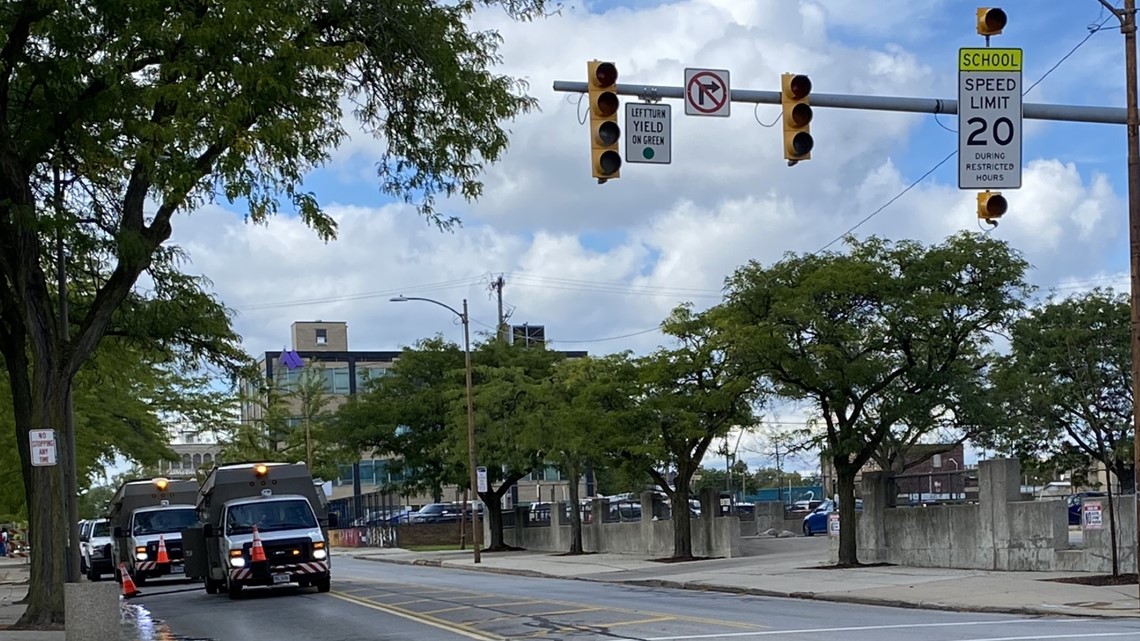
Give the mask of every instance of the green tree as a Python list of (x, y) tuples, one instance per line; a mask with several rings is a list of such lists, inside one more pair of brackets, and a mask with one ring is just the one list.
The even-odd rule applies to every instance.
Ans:
[[(488, 491), (478, 493), (484, 504), (491, 538), (487, 545), (489, 551), (509, 549), (503, 538), (502, 497), (514, 485), (533, 470), (545, 464), (545, 452), (539, 448), (531, 432), (540, 428), (531, 418), (541, 407), (543, 394), (539, 392), (541, 383), (551, 378), (555, 365), (565, 358), (561, 353), (538, 347), (504, 343), (494, 339), (481, 343), (473, 354), (473, 388), (477, 462), (488, 470)], [(450, 423), (458, 428), (452, 430), (448, 450), (452, 457), (452, 464), (465, 472), (461, 487), (470, 487), (468, 467), (468, 449), (465, 388), (454, 384), (449, 391)]]
[[(361, 0), (328, 4), (297, 0), (253, 4), (227, 0), (175, 4), (125, 0), (113, 3), (48, 3), (28, 1), (8, 3), (0, 13), (4, 44), (0, 61), (0, 349), (8, 366), (17, 424), (34, 427), (61, 426), (71, 381), (110, 329), (114, 312), (131, 294), (139, 277), (160, 259), (176, 212), (192, 209), (218, 194), (247, 202), (250, 220), (264, 222), (286, 201), (324, 240), (334, 238), (336, 225), (300, 185), (306, 172), (329, 158), (329, 151), (347, 135), (341, 123), (341, 98), (353, 100), (355, 120), (387, 145), (377, 165), (383, 191), (416, 203), (421, 213), (445, 228), (457, 222), (435, 211), (435, 195), (479, 197), (482, 166), (501, 157), (509, 138), (501, 122), (536, 106), (515, 79), (493, 74), (498, 34), (470, 31), (467, 20), (479, 5), (498, 5), (520, 20), (542, 15), (546, 0), (468, 0), (432, 4), (419, 0)], [(21, 626), (63, 623), (61, 533), (67, 529), (55, 498), (62, 489), (58, 467), (32, 468), (26, 445), (19, 448), (28, 497), (33, 550), (30, 598)], [(71, 332), (58, 331), (46, 267), (53, 239), (62, 234), (76, 257), (100, 256), (98, 292)]]
[[(730, 280), (725, 303), (718, 308), (724, 334), (733, 343), (736, 359), (756, 376), (771, 381), (777, 393), (792, 400), (814, 402), (825, 429), (818, 437), (837, 474), (840, 522), (855, 523), (855, 475), (879, 450), (887, 433), (897, 425), (942, 405), (947, 395), (959, 385), (964, 364), (979, 356), (990, 340), (989, 333), (1009, 325), (1030, 290), (1024, 279), (1028, 263), (1004, 242), (980, 234), (960, 233), (935, 246), (925, 246), (913, 241), (888, 242), (874, 237), (861, 242), (848, 237), (849, 253), (790, 255), (768, 269), (754, 261), (738, 269)], [(841, 528), (839, 564), (858, 565), (855, 527)]]
[(635, 410), (637, 387), (637, 369), (627, 352), (598, 358), (568, 359), (557, 364), (549, 378), (537, 382), (538, 409), (530, 415), (534, 425), (525, 433), (534, 440), (532, 447), (543, 453), (544, 460), (557, 466), (569, 483), (569, 501), (571, 509), (571, 554), (583, 553), (581, 504), (578, 485), (589, 464), (605, 464), (616, 435), (620, 434)]
[[(1128, 295), (1098, 288), (1085, 294), (1048, 300), (1017, 320), (1012, 327), (1010, 353), (1002, 360), (995, 375), (1004, 411), (1009, 417), (978, 442), (982, 446), (1026, 458), (1046, 458), (1065, 462), (1068, 467), (1082, 467), (1080, 459), (1096, 461), (1117, 477), (1120, 488), (1132, 489), (1134, 482), (1132, 413), (1133, 409), (1130, 330), (1130, 308)], [(1116, 541), (1115, 509), (1109, 501), (1113, 575), (1119, 574)]]
[[(215, 424), (222, 419), (226, 393), (216, 389), (216, 381), (203, 374), (183, 370), (179, 361), (170, 361), (169, 345), (163, 347), (156, 342), (148, 348), (120, 336), (112, 336), (102, 342), (94, 355), (78, 372), (73, 389), (74, 417), (77, 439), (77, 470), (80, 490), (88, 489), (91, 478), (98, 475), (120, 455), (141, 466), (153, 467), (163, 460), (172, 461), (178, 459), (169, 447), (167, 425), (173, 420), (199, 425)], [(0, 483), (5, 489), (0, 495), (0, 513), (27, 516), (27, 499), (17, 448), (3, 448), (0, 452)], [(0, 373), (0, 430), (18, 440), (27, 441), (27, 430), (17, 430), (7, 372)]]
[(450, 405), (456, 394), (464, 389), (464, 355), (457, 345), (438, 337), (418, 341), (413, 347), (404, 349), (387, 374), (368, 382), (364, 389), (336, 410), (331, 427), (333, 439), (356, 451), (370, 451), (394, 456), (390, 469), (403, 477), (399, 490), (404, 497), (426, 491), (436, 503), (442, 501), (444, 485), (462, 482), (466, 477), (466, 463), (460, 464), (450, 452), (452, 433), (461, 429), (465, 435), (466, 418), (460, 424), (450, 413)]
[[(708, 314), (694, 314), (688, 305), (676, 308), (663, 324), (663, 331), (677, 340), (677, 347), (660, 349), (639, 361), (639, 399), (642, 412), (640, 422), (630, 422), (639, 428), (630, 432), (640, 438), (640, 444), (626, 451), (648, 462), (646, 469), (671, 501), (674, 532), (674, 558), (692, 558), (692, 537), (689, 505), (692, 478), (714, 440), (722, 438), (732, 429), (749, 429), (755, 425), (754, 407), (762, 400), (755, 377), (740, 375)], [(673, 483), (669, 482), (662, 468), (675, 471)]]

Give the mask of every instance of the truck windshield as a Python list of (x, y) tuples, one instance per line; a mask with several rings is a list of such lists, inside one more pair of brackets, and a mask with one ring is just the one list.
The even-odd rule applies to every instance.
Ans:
[(174, 533), (193, 527), (197, 520), (195, 510), (191, 508), (176, 508), (171, 509), (141, 512), (136, 513), (133, 518), (133, 526), (132, 531), (134, 535), (148, 535)]
[(294, 500), (270, 501), (243, 504), (231, 506), (227, 511), (226, 528), (227, 535), (247, 534), (253, 532), (253, 527), (257, 526), (259, 532), (267, 532), (297, 529), (305, 529), (319, 527), (309, 502), (303, 499)]
[(90, 536), (93, 538), (98, 537), (110, 537), (111, 535), (110, 523), (106, 521), (99, 522), (94, 525)]

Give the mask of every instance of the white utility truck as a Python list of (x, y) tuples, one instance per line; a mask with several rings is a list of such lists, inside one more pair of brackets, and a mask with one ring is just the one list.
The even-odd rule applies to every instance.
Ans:
[[(337, 527), (337, 516), (327, 514), (327, 506), (306, 465), (302, 463), (242, 463), (215, 467), (202, 484), (196, 502), (199, 524), (185, 531), (187, 573), (203, 577), (207, 594), (227, 593), (231, 599), (237, 599), (244, 587), (295, 584), (305, 587), (314, 586), (322, 593), (331, 589), (330, 552), (326, 527)], [(254, 551), (255, 540), (260, 544), (261, 552)]]
[[(111, 500), (107, 517), (112, 527), (112, 562), (116, 580), (121, 581), (119, 566), (124, 562), (136, 584), (142, 585), (150, 578), (184, 575), (182, 531), (194, 525), (197, 520), (194, 505), (198, 490), (198, 482), (191, 480), (171, 480), (159, 477), (150, 479), (134, 480), (123, 483)], [(160, 563), (159, 553), (160, 541), (165, 549), (166, 563)], [(192, 579), (196, 575), (185, 575)]]

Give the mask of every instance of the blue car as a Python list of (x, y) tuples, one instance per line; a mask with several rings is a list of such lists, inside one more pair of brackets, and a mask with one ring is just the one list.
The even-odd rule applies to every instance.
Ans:
[(1067, 498), (1068, 504), (1068, 522), (1070, 526), (1081, 525), (1081, 512), (1083, 499), (1088, 498), (1108, 497), (1105, 492), (1083, 492), (1071, 495)]
[[(828, 525), (828, 515), (836, 511), (836, 503), (831, 499), (827, 499), (803, 519), (803, 532), (804, 536), (813, 536), (816, 534), (826, 534)], [(856, 499), (855, 506), (857, 514), (862, 511), (863, 505), (861, 499)]]

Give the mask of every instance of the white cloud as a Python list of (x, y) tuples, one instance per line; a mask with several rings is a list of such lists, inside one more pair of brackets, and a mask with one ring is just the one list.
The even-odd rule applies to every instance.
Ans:
[[(278, 349), (287, 342), (292, 320), (347, 320), (353, 349), (393, 349), (440, 330), (456, 341), (463, 336), (444, 311), (429, 305), (391, 305), (386, 299), (399, 293), (428, 295), (455, 306), (468, 297), (478, 330), (495, 325), (495, 307), (482, 277), (506, 271), (505, 298), (517, 323), (546, 324), (549, 338), (560, 348), (607, 352), (625, 348), (646, 351), (661, 341), (653, 329), (673, 305), (688, 299), (703, 307), (715, 302), (726, 275), (751, 258), (771, 263), (787, 251), (813, 251), (823, 246), (906, 187), (925, 167), (900, 173), (898, 149), (953, 148), (953, 137), (939, 130), (930, 139), (912, 139), (921, 115), (817, 109), (815, 159), (789, 169), (782, 161), (779, 128), (761, 128), (747, 105), (735, 105), (730, 119), (686, 117), (675, 101), (672, 166), (626, 165), (621, 179), (599, 186), (589, 176), (589, 137), (576, 118), (577, 107), (551, 89), (552, 80), (584, 80), (586, 60), (595, 57), (616, 60), (624, 82), (679, 85), (686, 65), (729, 68), (735, 87), (775, 90), (784, 70), (810, 73), (817, 92), (938, 96), (939, 74), (906, 43), (868, 49), (827, 39), (836, 28), (869, 30), (897, 11), (928, 11), (927, 3), (893, 2), (868, 15), (844, 2), (801, 2), (798, 23), (777, 21), (790, 0), (693, 0), (646, 8), (616, 10), (604, 18), (578, 9), (530, 24), (507, 24), (500, 10), (480, 15), (479, 28), (499, 28), (505, 40), (503, 71), (528, 78), (544, 110), (511, 124), (513, 145), (503, 162), (488, 171), (486, 196), (476, 205), (450, 204), (468, 224), (451, 234), (441, 234), (403, 206), (341, 207), (336, 193), (317, 194), (340, 222), (340, 239), (325, 245), (296, 220), (280, 218), (261, 228), (244, 224), (239, 215), (212, 207), (176, 221), (174, 241), (187, 249), (195, 270), (209, 274), (226, 303), (243, 311), (236, 324), (252, 353)], [(994, 233), (1024, 250), (1036, 267), (1035, 278), (1045, 285), (1117, 268), (1088, 262), (1125, 247), (1124, 207), (1105, 177), (1084, 175), (1058, 151), (1059, 159), (1027, 159), (1023, 189), (1007, 193), (1012, 209)], [(936, 241), (957, 230), (977, 228), (973, 193), (928, 180), (857, 231)], [(359, 136), (334, 156), (338, 180), (368, 190), (376, 144)], [(599, 233), (619, 238), (606, 250), (589, 250), (582, 235)], [(777, 107), (760, 106), (759, 120), (770, 123)], [(621, 340), (589, 340), (632, 334)]]

